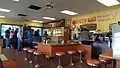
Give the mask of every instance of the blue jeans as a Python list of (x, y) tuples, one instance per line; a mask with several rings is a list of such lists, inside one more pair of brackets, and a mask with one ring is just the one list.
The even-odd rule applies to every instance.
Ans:
[(29, 42), (29, 46), (30, 48), (34, 48), (33, 43), (32, 44), (33, 40), (31, 39), (29, 39), (28, 42)]
[(22, 42), (18, 37), (18, 44), (17, 49), (20, 50), (22, 49)]
[(9, 46), (10, 41), (9, 38), (6, 38), (6, 47), (10, 47)]

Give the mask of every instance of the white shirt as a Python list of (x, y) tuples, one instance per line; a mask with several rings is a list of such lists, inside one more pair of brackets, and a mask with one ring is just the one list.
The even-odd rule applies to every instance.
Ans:
[(22, 42), (22, 39), (23, 35), (21, 31), (19, 30), (17, 34), (17, 38), (21, 40)]

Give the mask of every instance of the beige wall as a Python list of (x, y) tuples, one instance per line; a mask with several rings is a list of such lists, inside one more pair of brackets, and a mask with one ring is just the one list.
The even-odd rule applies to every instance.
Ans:
[(12, 24), (25, 25), (26, 24), (28, 26), (34, 26), (43, 27), (43, 25), (42, 24), (38, 22), (39, 23), (35, 22), (26, 21), (18, 20), (10, 19), (6, 19), (0, 18), (0, 24), (3, 23), (8, 24)]
[[(118, 23), (116, 22), (120, 21), (120, 8), (110, 8), (112, 9), (108, 9), (96, 12), (86, 14), (73, 17), (69, 19), (67, 19), (67, 22), (66, 26), (71, 25), (73, 24), (70, 24), (72, 21), (81, 19), (86, 18), (95, 17), (100, 15), (111, 14), (112, 16), (112, 14), (116, 13), (116, 16), (115, 17), (110, 19), (110, 20), (99, 21), (91, 22), (92, 23), (96, 23), (97, 25), (97, 29), (99, 29), (103, 32), (108, 32), (109, 30), (109, 24), (114, 23)], [(83, 24), (90, 24), (90, 22), (80, 23), (78, 20), (76, 26), (78, 26), (78, 27)]]

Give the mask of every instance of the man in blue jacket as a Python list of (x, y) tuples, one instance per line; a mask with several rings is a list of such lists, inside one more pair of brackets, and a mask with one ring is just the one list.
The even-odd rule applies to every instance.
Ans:
[(32, 41), (33, 43), (33, 31), (34, 30), (30, 29), (27, 34), (28, 41), (29, 45), (30, 48), (34, 48)]

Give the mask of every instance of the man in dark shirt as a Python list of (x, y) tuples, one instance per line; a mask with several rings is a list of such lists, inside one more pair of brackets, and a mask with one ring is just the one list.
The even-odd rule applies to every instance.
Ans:
[(13, 40), (13, 45), (14, 49), (17, 49), (18, 41), (17, 42), (18, 38), (17, 40), (17, 34), (19, 29), (17, 27), (14, 33)]
[(6, 45), (6, 48), (10, 47), (9, 46), (10, 39), (9, 41), (10, 32), (11, 28), (10, 28), (5, 31)]

